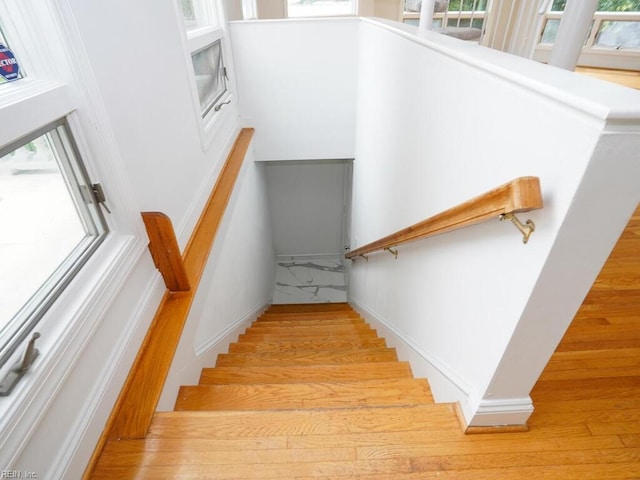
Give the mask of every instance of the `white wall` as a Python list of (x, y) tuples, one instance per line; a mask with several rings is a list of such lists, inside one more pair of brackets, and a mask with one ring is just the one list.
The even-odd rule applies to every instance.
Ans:
[(534, 219), (538, 228), (526, 246), (511, 224), (490, 223), (401, 247), (398, 261), (386, 252), (370, 256), (368, 262), (357, 262), (351, 270), (350, 297), (365, 314), (375, 317), (422, 355), (428, 362), (436, 399), (461, 401), (468, 422), (474, 425), (524, 422), (532, 410), (528, 394), (640, 197), (638, 152), (639, 141), (640, 94), (432, 33), (423, 41), (413, 36), (414, 28), (363, 20), (360, 31), (357, 131), (354, 176), (352, 245), (357, 247), (444, 210), (518, 176), (533, 175), (541, 178), (545, 208), (521, 217)]
[[(121, 152), (142, 211), (160, 211), (172, 218), (180, 245), (184, 248), (224, 158), (219, 152), (228, 146), (229, 139), (237, 127), (238, 109), (234, 102), (219, 111), (225, 117), (210, 147), (204, 148), (199, 129), (200, 113), (194, 106), (191, 94), (191, 78), (192, 68), (185, 44), (184, 25), (177, 3), (171, 0), (128, 2), (124, 0), (116, 0), (108, 3), (72, 1), (79, 29), (90, 59), (118, 143), (123, 146)], [(153, 11), (153, 22), (149, 18), (149, 11)], [(113, 35), (115, 25), (119, 35)]]
[(196, 296), (158, 406), (158, 410), (173, 410), (179, 385), (196, 384), (202, 368), (214, 366), (218, 353), (226, 353), (230, 342), (237, 342), (237, 335), (245, 329), (271, 301), (275, 279), (275, 261), (270, 219), (266, 195), (265, 167), (253, 161), (253, 153), (250, 148), (239, 177), (202, 278), (202, 285)]
[(303, 161), (299, 162), (265, 162), (267, 179), (269, 207), (273, 230), (276, 255), (291, 256), (342, 254), (344, 249), (343, 220), (345, 204), (345, 178), (347, 165), (343, 162), (324, 162)]
[(345, 19), (314, 19), (294, 21), (284, 20), (234, 22), (230, 26), (234, 59), (238, 80), (238, 95), (244, 121), (256, 128), (255, 149), (257, 160), (342, 159), (354, 157), (355, 96), (357, 64), (357, 19)]

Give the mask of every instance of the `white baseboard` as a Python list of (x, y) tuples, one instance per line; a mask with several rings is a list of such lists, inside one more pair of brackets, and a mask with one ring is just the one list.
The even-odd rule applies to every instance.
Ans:
[(517, 398), (490, 400), (483, 399), (476, 402), (470, 401), (460, 405), (467, 427), (486, 427), (526, 425), (527, 421), (534, 409), (532, 401), (530, 397)]
[(355, 310), (372, 325), (387, 342), (387, 345), (396, 349), (398, 357), (401, 361), (409, 361), (414, 377), (428, 378), (435, 401), (439, 403), (450, 402), (466, 402), (470, 394), (471, 388), (449, 369), (426, 352), (414, 342), (405, 334), (376, 313), (357, 303), (354, 299), (349, 299), (350, 303)]
[(214, 337), (194, 349), (197, 357), (209, 354), (213, 348), (214, 349), (219, 350), (222, 345), (226, 349), (229, 345), (231, 343), (236, 341), (239, 334), (241, 333), (268, 308), (271, 303), (271, 299), (255, 308), (234, 322)]
[(428, 379), (434, 399), (438, 403), (455, 402), (459, 404), (467, 427), (480, 427), (514, 425), (525, 425), (527, 420), (533, 411), (533, 404), (529, 397), (523, 398), (488, 400), (484, 399), (474, 400), (473, 389), (448, 368), (413, 342), (406, 334), (375, 313), (359, 304), (352, 298), (348, 301), (358, 313), (378, 331), (379, 335), (385, 338), (388, 346), (396, 349), (399, 360), (409, 362), (414, 376)]

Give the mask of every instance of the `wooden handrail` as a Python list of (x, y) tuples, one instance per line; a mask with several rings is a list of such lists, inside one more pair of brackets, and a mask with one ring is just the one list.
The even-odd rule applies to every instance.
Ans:
[(543, 206), (539, 177), (518, 177), (510, 182), (420, 222), (346, 253), (345, 257), (351, 259), (381, 250), (388, 249), (403, 244), (479, 223), (499, 216), (539, 209)]
[(104, 446), (108, 438), (145, 438), (154, 414), (192, 303), (216, 235), (241, 167), (254, 130), (246, 127), (239, 134), (230, 152), (196, 226), (185, 249), (183, 260), (191, 287), (190, 291), (180, 292), (166, 291), (135, 360), (85, 472), (83, 478), (90, 478)]
[(173, 226), (169, 217), (165, 214), (161, 212), (142, 212), (142, 217), (150, 240), (149, 249), (155, 264), (162, 276), (168, 290), (172, 292), (183, 291), (189, 291), (191, 287), (186, 269), (181, 254)]

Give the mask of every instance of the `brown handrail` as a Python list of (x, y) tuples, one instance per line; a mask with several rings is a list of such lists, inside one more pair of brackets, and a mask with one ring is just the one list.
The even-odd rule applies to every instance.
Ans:
[(543, 207), (539, 178), (529, 176), (517, 178), (503, 185), (420, 222), (346, 253), (345, 258), (352, 259), (378, 251), (388, 249), (403, 244), (472, 225), (503, 215), (517, 223), (517, 219), (513, 219), (511, 215), (520, 212), (524, 212)]
[(169, 217), (165, 214), (161, 212), (142, 212), (141, 215), (143, 219), (150, 242), (149, 249), (155, 264), (164, 279), (165, 285), (169, 291), (173, 292), (182, 291), (189, 291), (191, 287), (186, 269), (181, 254), (173, 226)]
[(178, 292), (166, 291), (118, 398), (83, 476), (84, 480), (90, 478), (103, 448), (108, 438), (141, 438), (145, 437), (156, 408), (189, 312), (217, 232), (240, 170), (254, 130), (246, 127), (239, 134), (231, 150), (183, 254), (183, 262), (191, 287), (190, 291)]

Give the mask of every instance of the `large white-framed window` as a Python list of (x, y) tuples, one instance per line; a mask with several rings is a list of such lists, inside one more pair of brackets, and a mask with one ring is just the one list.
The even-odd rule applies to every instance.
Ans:
[[(15, 20), (6, 10), (1, 13), (0, 34), (0, 115), (3, 126), (0, 141), (0, 281), (0, 396), (10, 395), (19, 380), (12, 372), (13, 364), (21, 354), (26, 339), (39, 328), (41, 321), (104, 240), (109, 229), (100, 207), (97, 192), (103, 193), (102, 187), (92, 182), (70, 125), (74, 115), (66, 86), (46, 78), (45, 67), (38, 64), (38, 55), (29, 55), (27, 50), (42, 48), (36, 40), (17, 30), (6, 29)], [(25, 75), (23, 66), (31, 61), (28, 70), (34, 72), (33, 78)]]
[[(68, 125), (66, 115), (0, 148), (0, 273), (0, 291), (4, 293), (0, 298), (0, 368), (8, 362), (21, 345), (37, 328), (40, 321), (104, 240), (108, 230), (98, 199)], [(9, 395), (14, 386), (2, 381), (0, 375), (0, 396)]]
[[(600, 0), (589, 33), (585, 40), (578, 64), (584, 66), (625, 69), (640, 70), (640, 0)], [(546, 63), (549, 59), (567, 0), (552, 0), (549, 4), (547, 9), (544, 13), (533, 58)]]
[(226, 60), (230, 55), (227, 46), (227, 40), (217, 5), (213, 0), (179, 0), (180, 9), (183, 17), (186, 31), (186, 43), (189, 56), (190, 72), (192, 76), (192, 95), (195, 109), (202, 120), (203, 147), (210, 143), (215, 131), (215, 127), (224, 112), (224, 106), (229, 104), (232, 100), (232, 90)]
[(351, 16), (356, 15), (357, 9), (357, 0), (283, 0), (285, 4), (286, 17), (290, 18), (313, 17), (342, 16)]
[[(0, 235), (9, 245), (0, 245), (0, 277), (11, 271), (15, 276), (1, 286), (0, 299), (14, 301), (5, 312), (0, 330), (0, 383), (12, 383), (10, 372), (27, 358), (35, 359), (10, 394), (0, 398), (0, 464), (9, 467), (64, 384), (65, 380), (75, 368), (84, 348), (101, 325), (105, 315), (140, 258), (145, 255), (147, 242), (142, 224), (105, 111), (68, 2), (53, 0), (26, 2), (19, 0), (0, 0), (0, 25), (3, 39), (18, 62), (23, 77), (0, 83), (0, 167), (3, 186), (0, 192)], [(40, 336), (30, 357), (26, 355), (28, 342), (37, 332)], [(105, 191), (107, 197), (101, 206), (97, 204)], [(113, 213), (104, 213), (107, 206)]]

